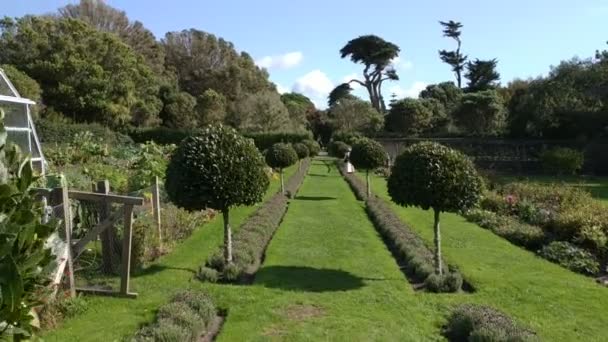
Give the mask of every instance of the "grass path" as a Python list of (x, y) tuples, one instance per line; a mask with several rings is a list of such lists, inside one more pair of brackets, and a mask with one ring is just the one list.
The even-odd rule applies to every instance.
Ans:
[[(450, 263), (457, 265), (465, 276), (478, 290), (469, 297), (470, 301), (491, 305), (505, 311), (533, 328), (545, 341), (605, 341), (608, 334), (608, 289), (597, 285), (593, 279), (574, 273), (538, 257), (532, 253), (513, 245), (500, 237), (467, 221), (459, 215), (443, 213), (441, 218), (442, 222), (442, 246), (445, 258)], [(408, 223), (428, 244), (432, 246), (433, 232), (433, 216), (431, 212), (415, 208), (404, 208), (393, 204), (393, 208), (404, 222)], [(372, 185), (375, 193), (388, 200), (387, 188), (384, 178), (375, 177)], [(460, 301), (459, 297), (449, 297), (449, 301)]]
[[(174, 293), (182, 289), (190, 287), (199, 287), (200, 283), (192, 278), (195, 271), (212, 252), (221, 244), (223, 237), (223, 223), (219, 214), (215, 219), (195, 231), (192, 236), (179, 245), (168, 255), (163, 257), (149, 268), (145, 275), (130, 278), (132, 291), (139, 293), (139, 297), (135, 299), (129, 299), (95, 296), (88, 297), (88, 310), (83, 314), (68, 320), (59, 328), (49, 332), (43, 336), (45, 341), (120, 341), (136, 332), (140, 325), (150, 322), (154, 319), (156, 310), (163, 304), (167, 302)], [(232, 227), (237, 230), (242, 221), (252, 213), (256, 207), (240, 207), (230, 211)], [(278, 191), (280, 184), (279, 179), (273, 179), (265, 197), (267, 199)], [(291, 177), (298, 166), (294, 166), (286, 169), (286, 177)]]
[[(433, 306), (415, 294), (367, 218), (361, 203), (357, 201), (335, 168), (330, 173), (322, 162), (316, 160), (297, 196), (291, 203), (285, 218), (269, 247), (266, 260), (252, 286), (234, 286), (228, 291), (225, 285), (212, 285), (214, 296), (230, 306), (228, 318), (218, 341), (414, 341), (439, 339), (437, 325), (440, 320)], [(233, 301), (238, 296), (238, 302)]]

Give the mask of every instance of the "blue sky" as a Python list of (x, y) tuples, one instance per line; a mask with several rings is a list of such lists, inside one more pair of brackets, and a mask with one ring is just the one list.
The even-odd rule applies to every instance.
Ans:
[[(415, 96), (424, 85), (454, 79), (448, 66), (440, 62), (437, 55), (439, 49), (450, 49), (454, 46), (452, 41), (442, 36), (438, 20), (454, 20), (463, 22), (463, 51), (473, 58), (495, 58), (499, 60), (498, 68), (504, 84), (514, 78), (532, 77), (547, 73), (549, 66), (574, 56), (589, 57), (608, 40), (608, 0), (526, 0), (494, 1), (484, 0), (370, 1), (354, 0), (346, 1), (326, 0), (288, 1), (268, 0), (264, 1), (228, 0), (205, 1), (183, 0), (162, 1), (136, 0), (108, 0), (108, 4), (126, 11), (130, 19), (142, 21), (159, 39), (168, 31), (195, 28), (216, 34), (234, 43), (237, 49), (249, 52), (260, 64), (268, 67), (272, 79), (283, 91), (296, 90), (309, 96), (319, 105), (324, 104), (326, 94), (347, 77), (361, 72), (361, 68), (347, 60), (341, 60), (338, 51), (348, 40), (363, 34), (376, 34), (399, 45), (402, 51), (397, 67), (401, 80), (384, 86), (386, 98), (393, 92), (401, 96)], [(3, 4), (0, 15), (17, 16), (48, 13), (76, 0), (0, 0)]]

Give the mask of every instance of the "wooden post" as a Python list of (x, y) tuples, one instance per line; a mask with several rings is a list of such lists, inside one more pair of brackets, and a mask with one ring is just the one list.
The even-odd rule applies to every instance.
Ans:
[[(107, 274), (111, 274), (115, 273), (116, 257), (116, 253), (115, 249), (116, 243), (116, 236), (114, 227), (112, 226), (103, 231), (101, 234), (102, 258), (102, 271)], [(109, 201), (100, 202), (99, 221), (102, 222), (110, 217), (111, 208), (111, 204)], [(108, 180), (98, 181), (96, 191), (98, 193), (109, 195), (110, 185)]]
[(67, 247), (66, 255), (66, 259), (70, 297), (74, 298), (76, 294), (75, 290), (74, 273), (72, 255), (71, 249), (72, 245), (71, 241), (72, 229), (72, 224), (71, 209), (67, 185), (62, 181), (61, 187), (53, 189), (51, 193), (51, 205), (61, 205), (61, 213), (64, 229), (64, 236)]
[(160, 190), (159, 179), (157, 175), (154, 180), (153, 191), (152, 196), (153, 194), (153, 204), (152, 202), (153, 207), (154, 217), (156, 225), (158, 238), (159, 248), (160, 251), (163, 251), (162, 233), (160, 198)]
[(133, 211), (133, 205), (125, 204), (124, 209), (124, 219), (123, 240), (122, 257), (121, 284), (120, 293), (125, 296), (129, 296), (129, 285), (130, 275), (131, 257), (132, 235)]

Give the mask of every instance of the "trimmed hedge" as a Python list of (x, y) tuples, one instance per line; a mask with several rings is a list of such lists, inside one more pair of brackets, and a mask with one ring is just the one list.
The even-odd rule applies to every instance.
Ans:
[[(257, 271), (263, 259), (265, 251), (275, 232), (278, 228), (287, 210), (289, 198), (279, 192), (257, 209), (241, 226), (233, 238), (233, 263), (225, 266), (221, 247), (209, 257), (204, 266), (201, 267), (197, 275), (198, 280), (209, 281), (237, 282), (246, 280)], [(288, 193), (294, 196), (303, 181), (311, 161), (307, 159), (303, 161), (303, 165), (288, 181), (285, 187)]]
[(99, 124), (94, 123), (90, 124), (75, 124), (56, 122), (42, 119), (36, 122), (36, 131), (41, 142), (47, 144), (59, 144), (72, 143), (76, 135), (87, 131), (92, 133), (94, 138), (101, 139), (103, 143), (114, 145), (119, 145), (132, 144), (133, 140), (128, 136), (118, 132), (113, 131), (109, 128)]
[(162, 306), (158, 311), (156, 322), (139, 330), (134, 336), (133, 341), (139, 342), (148, 341), (198, 341), (201, 336), (205, 333), (215, 318), (217, 310), (212, 300), (207, 294), (191, 290), (177, 293), (170, 302)]
[[(463, 280), (459, 272), (452, 268), (441, 277), (434, 273), (434, 255), (421, 238), (402, 222), (390, 207), (389, 203), (382, 199), (375, 196), (370, 196), (365, 203), (368, 216), (399, 263), (405, 265), (406, 275), (416, 282), (423, 282), (427, 290), (433, 292), (457, 292), (462, 288)], [(355, 175), (345, 173), (339, 162), (338, 164), (340, 171), (359, 200), (366, 199), (366, 185)]]
[(312, 139), (312, 135), (310, 132), (292, 133), (288, 133), (281, 132), (277, 133), (250, 133), (244, 134), (244, 136), (253, 139), (256, 146), (261, 152), (269, 148), (273, 145), (277, 143), (291, 143), (291, 144), (303, 142), (305, 140)]
[(137, 143), (145, 143), (149, 141), (152, 141), (158, 144), (165, 145), (174, 144), (179, 145), (182, 140), (191, 135), (196, 134), (197, 130), (183, 130), (170, 128), (160, 126), (162, 127), (147, 128), (135, 129), (129, 132), (129, 136)]
[(537, 341), (539, 340), (534, 332), (519, 325), (510, 317), (506, 314), (488, 306), (472, 304), (461, 304), (452, 312), (443, 331), (444, 336), (450, 341), (457, 342), (465, 341), (480, 342), (484, 341), (491, 342), (516, 342)]

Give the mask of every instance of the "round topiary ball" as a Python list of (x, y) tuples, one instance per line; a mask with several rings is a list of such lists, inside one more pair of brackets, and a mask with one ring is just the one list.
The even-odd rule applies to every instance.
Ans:
[(201, 131), (200, 135), (189, 137), (183, 140), (172, 156), (166, 171), (166, 190), (170, 200), (177, 205), (188, 210), (202, 210), (208, 208), (224, 210), (237, 205), (252, 205), (261, 201), (269, 185), (269, 179), (265, 172), (265, 164), (262, 156), (251, 140), (243, 137), (230, 127), (220, 125), (207, 127)]
[(302, 143), (306, 145), (309, 151), (309, 156), (312, 157), (313, 157), (319, 154), (321, 148), (317, 142), (311, 139), (307, 139), (302, 141)]
[(375, 140), (367, 139), (360, 139), (357, 143), (353, 145), (350, 154), (350, 162), (357, 168), (365, 170), (372, 170), (380, 167), (384, 165), (387, 159), (385, 150), (383, 146)]
[(308, 157), (309, 155), (309, 150), (307, 146), (303, 143), (295, 143), (294, 145), (293, 143), (293, 148), (296, 152), (298, 157), (298, 159), (304, 159)]
[(283, 169), (292, 165), (298, 160), (298, 156), (291, 144), (283, 143), (276, 143), (269, 148), (265, 156), (266, 162), (270, 167), (282, 170)]
[(329, 154), (332, 156), (339, 158), (344, 158), (345, 154), (350, 151), (350, 146), (345, 143), (341, 141), (334, 141), (330, 144), (329, 149)]
[(401, 153), (396, 159), (387, 183), (390, 196), (395, 203), (406, 206), (418, 206), (425, 210), (432, 208), (439, 212), (456, 212), (465, 210), (474, 206), (480, 199), (482, 187), (482, 181), (470, 159), (462, 153), (440, 144), (431, 142), (423, 142), (411, 146)]

